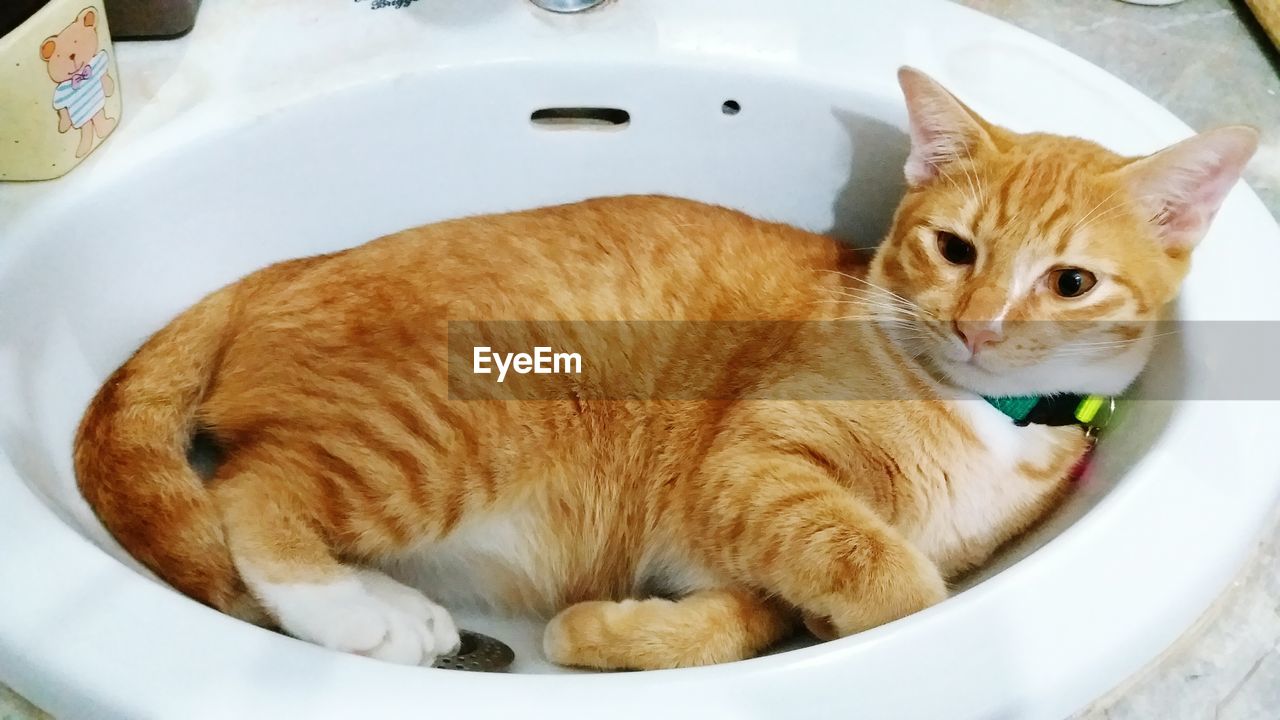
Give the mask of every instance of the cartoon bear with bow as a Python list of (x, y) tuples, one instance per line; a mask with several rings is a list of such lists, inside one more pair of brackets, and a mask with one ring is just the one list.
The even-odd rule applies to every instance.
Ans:
[(62, 134), (73, 128), (80, 130), (80, 141), (75, 153), (77, 158), (87, 155), (92, 148), (95, 134), (99, 138), (105, 138), (116, 125), (117, 120), (106, 115), (106, 98), (115, 94), (115, 83), (108, 71), (109, 63), (107, 52), (99, 49), (97, 10), (89, 6), (81, 11), (73, 22), (57, 34), (46, 39), (41, 45), (40, 53), (47, 66), (48, 74), (57, 85), (53, 95), (53, 107), (58, 113), (58, 130)]

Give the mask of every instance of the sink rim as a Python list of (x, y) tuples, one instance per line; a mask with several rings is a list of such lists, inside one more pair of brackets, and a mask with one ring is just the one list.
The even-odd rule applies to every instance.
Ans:
[[(31, 593), (0, 614), (0, 665), (18, 688), (49, 708), (64, 707), (53, 686), (116, 702), (115, 707), (140, 709), (150, 700), (125, 695), (125, 688), (108, 686), (85, 671), (119, 661), (118, 648), (141, 639), (124, 634), (115, 619), (138, 616), (136, 606), (147, 608), (146, 622), (152, 642), (173, 652), (167, 663), (192, 644), (210, 651), (202, 658), (186, 658), (191, 690), (226, 682), (223, 692), (266, 703), (258, 708), (281, 707), (294, 699), (283, 688), (246, 690), (245, 681), (264, 657), (295, 663), (294, 674), (324, 677), (342, 673), (334, 689), (377, 688), (388, 711), (449, 698), (461, 704), (501, 682), (515, 694), (556, 689), (545, 684), (572, 682), (575, 696), (555, 700), (583, 710), (626, 692), (657, 686), (690, 702), (679, 710), (694, 712), (712, 688), (758, 700), (756, 684), (787, 683), (808, 698), (821, 698), (821, 690), (850, 684), (840, 667), (887, 645), (922, 644), (941, 626), (953, 626), (964, 620), (997, 617), (996, 608), (1022, 608), (1016, 590), (1036, 583), (1048, 592), (1063, 587), (1055, 569), (1080, 568), (1080, 551), (1116, 534), (1125, 514), (1162, 489), (1151, 482), (1129, 482), (1117, 488), (1091, 512), (1038, 552), (1033, 563), (1023, 562), (938, 607), (876, 630), (823, 646), (719, 667), (625, 675), (574, 676), (572, 681), (553, 676), (510, 676), (497, 680), (454, 673), (436, 688), (419, 669), (399, 668), (334, 653), (266, 633), (221, 616), (134, 575), (66, 525), (36, 498), (7, 461), (0, 457), (0, 547), (27, 546), (25, 557), (0, 559), (0, 578), (19, 578), (50, 593)], [(70, 597), (82, 577), (120, 580), (119, 594), (101, 597), (100, 619), (84, 627), (85, 634), (105, 647), (80, 647), (81, 658), (70, 657), (66, 649), (44, 648), (15, 619), (38, 609), (44, 598)], [(1168, 432), (1206, 440), (1196, 428), (1212, 428), (1219, 442), (1275, 421), (1275, 403), (1231, 404), (1186, 404), (1176, 415)], [(1056, 687), (1045, 687), (1043, 676), (1026, 687), (1008, 689), (1013, 701), (1034, 690), (1044, 694), (1033, 705), (1041, 714), (1050, 706), (1064, 707), (1098, 688), (1099, 680), (1061, 679)], [(40, 216), (126, 168), (99, 165), (96, 170), (53, 194), (12, 229), (20, 238), (41, 221)], [(1276, 225), (1250, 190), (1240, 188), (1219, 221), (1253, 230)], [(1123, 90), (1123, 100), (1157, 135), (1181, 135), (1188, 128), (1131, 89)], [(920, 2), (908, 3), (918, 12), (935, 12), (986, 33), (1025, 43), (1027, 38), (989, 19)], [(1248, 546), (1223, 541), (1225, 562), (1195, 578), (1201, 586), (1223, 585)], [(1105, 661), (1109, 677), (1166, 641), (1167, 628), (1136, 633), (1145, 649)], [(168, 141), (206, 137), (216, 125), (193, 116), (175, 128)], [(1208, 602), (1203, 586), (1175, 612), (1165, 609), (1162, 614), (1188, 619)], [(1231, 537), (1254, 534), (1264, 515), (1232, 519)], [(1050, 46), (1042, 51), (1092, 77), (1102, 72)], [(1257, 471), (1280, 471), (1280, 449), (1266, 448), (1270, 457), (1254, 459)], [(650, 698), (632, 698), (620, 714), (642, 714)], [(1256, 499), (1273, 505), (1280, 488), (1255, 487)], [(339, 697), (324, 691), (325, 713), (341, 714)], [(253, 113), (243, 107), (238, 115), (217, 115), (217, 121), (251, 122)], [(990, 700), (979, 693), (957, 699), (973, 709)], [(20, 245), (0, 249), (0, 264), (19, 255)], [(43, 569), (61, 564), (76, 570), (57, 578)], [(1057, 659), (1061, 668), (1082, 663), (1068, 651)], [(677, 15), (672, 2), (662, 2), (656, 12)], [(360, 705), (367, 713), (379, 701), (363, 696)], [(507, 699), (513, 708), (533, 696)], [(931, 57), (914, 59), (929, 70)], [(132, 661), (145, 662), (149, 657), (140, 651)], [(156, 141), (157, 152), (174, 150)], [(1141, 471), (1149, 478), (1158, 470), (1148, 467)], [(1177, 465), (1166, 457), (1158, 467)], [(46, 542), (31, 548), (33, 536)]]

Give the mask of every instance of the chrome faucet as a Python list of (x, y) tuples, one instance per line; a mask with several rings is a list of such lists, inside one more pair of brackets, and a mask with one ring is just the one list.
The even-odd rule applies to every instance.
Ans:
[(529, 0), (535, 5), (545, 10), (560, 13), (574, 13), (588, 10), (602, 4), (606, 0)]

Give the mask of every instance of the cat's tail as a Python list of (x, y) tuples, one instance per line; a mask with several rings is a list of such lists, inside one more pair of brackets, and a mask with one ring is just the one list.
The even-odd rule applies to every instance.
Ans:
[(234, 312), (237, 287), (231, 286), (211, 294), (153, 336), (104, 383), (84, 415), (75, 440), (74, 464), (80, 490), (111, 534), (138, 560), (183, 593), (217, 609), (253, 621), (262, 621), (261, 611), (244, 586), (234, 567), (214, 500), (187, 459), (197, 411), (219, 363)]

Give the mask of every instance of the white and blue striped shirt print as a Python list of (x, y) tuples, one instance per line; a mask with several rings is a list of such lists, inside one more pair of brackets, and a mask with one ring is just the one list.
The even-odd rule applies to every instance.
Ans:
[(108, 64), (107, 52), (103, 50), (98, 52), (79, 74), (80, 78), (72, 78), (57, 85), (53, 97), (53, 109), (67, 109), (70, 117), (72, 128), (80, 128), (105, 106), (106, 97), (104, 91), (102, 79), (107, 70)]

